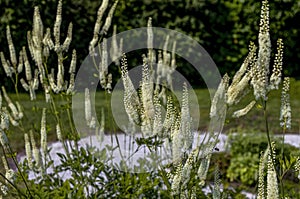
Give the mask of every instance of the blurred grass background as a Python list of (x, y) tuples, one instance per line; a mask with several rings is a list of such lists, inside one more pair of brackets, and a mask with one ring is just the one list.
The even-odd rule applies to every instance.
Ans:
[[(49, 104), (45, 103), (44, 94), (38, 92), (36, 101), (30, 101), (29, 94), (25, 93), (21, 93), (19, 96), (19, 100), (24, 109), (24, 117), (22, 120), (21, 128), (11, 126), (7, 133), (12, 148), (16, 151), (24, 151), (24, 137), (23, 132), (27, 132), (31, 129), (33, 130), (37, 140), (37, 143), (39, 143), (40, 124), (42, 112), (42, 108), (48, 108), (47, 117), (47, 121), (48, 139), (50, 143), (57, 140), (55, 131), (56, 121)], [(223, 133), (235, 132), (264, 133), (265, 131), (265, 124), (263, 118), (263, 113), (261, 107), (257, 104), (246, 116), (239, 118), (232, 118), (231, 116), (233, 112), (247, 105), (253, 98), (252, 93), (249, 93), (242, 101), (234, 107), (230, 107), (227, 113), (227, 117), (223, 129)], [(103, 91), (99, 91), (96, 93), (95, 102), (96, 113), (100, 124), (101, 113), (101, 109), (104, 108), (105, 116), (105, 132), (121, 132), (114, 120), (111, 109), (111, 94), (106, 93)], [(281, 101), (281, 90), (271, 91), (268, 99), (268, 103), (267, 107), (270, 133), (279, 134), (283, 131), (282, 130), (279, 124), (279, 120)], [(293, 78), (291, 81), (290, 94), (292, 113), (292, 128), (285, 133), (299, 134), (300, 130), (300, 81), (295, 81)], [(198, 100), (200, 116), (199, 131), (206, 131), (210, 120), (209, 121), (210, 104), (209, 91), (206, 89), (195, 89)], [(63, 126), (62, 127), (66, 133), (71, 132), (66, 109), (68, 102), (58, 95), (55, 99), (58, 109), (60, 109), (59, 116), (62, 121)], [(199, 112), (197, 112), (194, 107), (190, 107), (191, 117), (199, 117), (195, 114)], [(114, 104), (115, 108), (122, 110), (124, 105), (122, 104)], [(16, 94), (9, 94), (12, 100), (18, 100)], [(81, 114), (85, 114), (83, 109)], [(120, 114), (125, 114), (124, 112), (120, 112)]]

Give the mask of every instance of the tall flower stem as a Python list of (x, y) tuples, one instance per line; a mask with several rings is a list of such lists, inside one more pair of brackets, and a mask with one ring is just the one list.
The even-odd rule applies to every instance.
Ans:
[[(54, 116), (57, 123), (61, 122), (60, 121), (59, 115), (59, 111), (57, 109), (54, 97), (53, 97), (51, 93), (50, 97), (51, 96), (50, 104), (51, 106), (51, 110)], [(65, 145), (63, 143), (63, 146), (66, 152), (67, 152), (67, 149)]]
[(277, 170), (276, 169), (275, 165), (276, 165), (272, 156), (274, 153), (271, 143), (269, 128), (268, 123), (267, 106), (267, 101), (265, 100), (264, 99), (263, 104), (264, 118), (265, 122), (266, 134), (267, 134), (268, 146), (269, 146), (272, 159), (272, 163), (275, 171), (276, 172), (276, 176), (279, 178), (281, 186), (281, 193), (283, 193), (283, 188), (282, 179), (281, 179), (279, 174)]
[[(8, 151), (11, 156), (12, 159), (17, 169), (18, 172), (19, 170), (19, 173), (23, 181), (28, 192), (31, 197), (32, 199), (33, 197), (31, 193), (26, 180), (23, 174), (22, 175), (22, 170), (21, 170), (17, 161), (14, 155), (13, 156), (14, 152), (13, 153), (12, 149), (9, 143), (7, 143)], [(6, 159), (6, 156), (7, 158), (4, 147), (1, 145)], [(15, 187), (17, 186), (12, 186), (16, 188), (19, 193), (20, 191), (20, 190)], [(8, 182), (11, 184), (13, 184), (10, 181)], [(4, 175), (5, 179), (7, 178)], [(23, 196), (24, 194), (22, 193), (21, 191), (22, 194)], [(2, 174), (1, 175), (2, 177)]]
[[(283, 182), (283, 178), (286, 173), (286, 171), (285, 171), (281, 168), (280, 172), (280, 176), (279, 176), (281, 192), (284, 197), (284, 189)], [(285, 125), (284, 124), (282, 131), (282, 140), (281, 155), (281, 159), (284, 160), (283, 158), (284, 156), (284, 142), (286, 130), (286, 125)], [(286, 124), (286, 118), (284, 119), (285, 123)]]
[[(279, 179), (280, 181), (280, 187), (282, 195), (284, 196), (284, 189), (283, 182), (283, 178), (285, 174), (285, 173), (282, 169), (281, 174)], [(282, 159), (283, 157), (283, 151), (282, 153)], [(282, 147), (282, 152), (283, 150), (283, 145)]]
[[(273, 154), (273, 150), (271, 146), (271, 142), (269, 129), (268, 122), (267, 109), (266, 111), (267, 107), (267, 101), (265, 100), (264, 99), (263, 104), (264, 118), (265, 122), (266, 134), (267, 134), (268, 144), (270, 148), (271, 152), (271, 154)], [(273, 163), (274, 165), (274, 162)], [(275, 168), (275, 165), (274, 166)]]
[(18, 193), (26, 198), (27, 197), (15, 184), (5, 177), (5, 175), (0, 172), (0, 176), (14, 188), (18, 191)]

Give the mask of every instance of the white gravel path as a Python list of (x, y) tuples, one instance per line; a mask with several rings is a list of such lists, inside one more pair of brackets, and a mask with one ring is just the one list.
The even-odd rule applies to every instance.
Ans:
[[(104, 146), (107, 145), (114, 147), (118, 146), (117, 145), (116, 137), (117, 137), (120, 146), (120, 150), (115, 150), (113, 153), (115, 163), (119, 163), (121, 159), (120, 152), (122, 152), (123, 157), (128, 157), (129, 155), (128, 143), (130, 142), (129, 137), (122, 134), (117, 134), (117, 136), (113, 136), (112, 140), (110, 135), (105, 135), (103, 143), (101, 145), (97, 140), (96, 136), (92, 136), (84, 138), (79, 141), (79, 146), (86, 147), (87, 145), (94, 146), (99, 149), (103, 149)], [(54, 161), (54, 165), (60, 165), (60, 160), (56, 153), (65, 153), (63, 146), (61, 142), (54, 142), (48, 146), (51, 150), (50, 155)], [(294, 146), (300, 148), (300, 135), (285, 134), (284, 142)], [(142, 148), (137, 151), (131, 158), (130, 165), (138, 165), (137, 160), (142, 157), (149, 154), (149, 150)], [(227, 135), (221, 134), (219, 137), (219, 141), (216, 146), (220, 152), (225, 151), (226, 145)], [(199, 140), (197, 132), (195, 133), (193, 147), (195, 147), (200, 140), (200, 142), (203, 140), (204, 136), (202, 133)], [(170, 157), (170, 151), (165, 151), (160, 154), (167, 158), (167, 162), (173, 161)], [(70, 172), (67, 171), (59, 175), (64, 179), (70, 178)], [(243, 193), (250, 199), (255, 198), (254, 194), (247, 193)], [(29, 178), (34, 179), (35, 177), (33, 173), (29, 173)], [(137, 144), (133, 143), (132, 147), (137, 148)], [(23, 161), (25, 157), (24, 156), (20, 158), (20, 161)], [(48, 172), (50, 173), (53, 171), (49, 168)], [(205, 188), (204, 191), (210, 191)]]

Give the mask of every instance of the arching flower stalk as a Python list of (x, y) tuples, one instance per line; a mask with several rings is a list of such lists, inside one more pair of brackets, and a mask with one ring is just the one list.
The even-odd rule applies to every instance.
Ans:
[(113, 15), (119, 0), (116, 0), (110, 10), (107, 16), (105, 21), (104, 26), (103, 26), (101, 31), (100, 34), (106, 35), (108, 31), (109, 27), (110, 28), (112, 21)]
[(156, 78), (162, 78), (164, 73), (164, 67), (163, 63), (162, 52), (160, 51), (158, 51), (158, 55), (157, 66), (157, 70), (156, 72), (158, 77)]
[(1, 108), (1, 120), (0, 129), (4, 130), (9, 129), (9, 117), (6, 110), (6, 107), (2, 107), (4, 108)]
[[(9, 25), (7, 25), (6, 30), (6, 34), (8, 45), (10, 57), (10, 60), (6, 60), (5, 56), (3, 52), (0, 52), (0, 56), (2, 65), (5, 73), (7, 77), (11, 77), (14, 84), (16, 93), (18, 94), (18, 80), (19, 82), (18, 76), (23, 70), (23, 54), (22, 49), (19, 53), (19, 56), (17, 60), (17, 58), (16, 51), (13, 42)], [(12, 78), (12, 75), (15, 74), (14, 78)]]
[[(18, 62), (17, 59), (17, 57), (11, 34), (10, 30), (10, 26), (8, 25), (6, 28), (6, 33), (8, 45), (10, 56), (10, 60), (11, 61), (7, 60), (7, 64), (3, 63), (5, 64), (3, 66), (7, 75), (8, 77), (12, 71), (14, 73), (16, 74), (16, 82), (17, 80), (17, 74), (21, 73), (23, 69), (23, 63), (22, 54), (22, 50), (21, 52), (20, 50)], [(5, 61), (4, 54), (2, 56), (1, 54), (1, 60), (2, 58), (4, 63)], [(0, 53), (2, 54), (2, 52)]]
[[(164, 66), (170, 66), (171, 58), (171, 56), (167, 49), (168, 49), (169, 41), (170, 38), (168, 34), (166, 37), (166, 38), (163, 48), (163, 55), (162, 53), (163, 57), (163, 62)], [(166, 75), (165, 73), (164, 76)]]
[(76, 50), (74, 49), (72, 53), (72, 57), (69, 70), (70, 77), (69, 86), (67, 90), (67, 94), (72, 94), (74, 92), (75, 82), (75, 74), (77, 59)]
[(183, 164), (179, 163), (176, 168), (176, 170), (172, 180), (172, 184), (171, 188), (173, 196), (174, 195), (178, 195), (180, 192), (180, 188), (182, 177), (182, 165)]
[(6, 134), (0, 127), (0, 141), (1, 145), (5, 148), (3, 149), (7, 149), (8, 145), (8, 139)]
[(164, 120), (163, 125), (164, 138), (165, 137), (169, 137), (171, 136), (170, 131), (172, 126), (176, 120), (177, 114), (176, 110), (174, 106), (173, 101), (171, 96), (167, 96), (166, 111)]
[(48, 151), (47, 148), (47, 138), (46, 121), (46, 113), (47, 109), (45, 108), (44, 107), (42, 111), (41, 126), (40, 132), (41, 136), (41, 146), (43, 154), (43, 156), (45, 159)]
[(184, 193), (184, 190), (188, 190), (189, 189), (188, 184), (190, 181), (192, 176), (191, 175), (193, 169), (196, 162), (196, 155), (198, 155), (194, 152), (191, 152), (188, 157), (182, 169), (182, 177), (181, 182), (182, 182), (181, 186), (182, 194), (184, 194), (184, 197), (188, 198), (187, 193)]
[[(55, 84), (54, 75), (55, 75), (54, 68), (53, 69), (52, 67), (51, 72), (52, 73), (48, 74), (48, 79), (50, 87), (54, 93), (59, 93), (59, 89), (57, 85)], [(44, 87), (46, 87), (45, 85), (44, 83)], [(47, 90), (46, 88), (45, 90)]]
[(61, 130), (60, 126), (58, 123), (56, 126), (56, 132), (57, 138), (59, 141), (63, 141)]
[(230, 106), (237, 104), (248, 92), (249, 90), (249, 82), (252, 76), (251, 70), (255, 61), (256, 61), (256, 47), (253, 42), (250, 42), (249, 48), (249, 52), (243, 63), (240, 68), (235, 74), (230, 85), (228, 86), (226, 103)]
[(291, 110), (289, 93), (290, 81), (289, 77), (285, 77), (283, 83), (282, 93), (281, 97), (281, 101), (280, 118), (280, 126), (284, 129), (290, 129), (291, 127)]
[[(35, 7), (33, 19), (33, 27), (32, 31), (29, 31), (27, 35), (28, 44), (31, 55), (38, 69), (38, 74), (45, 93), (47, 103), (50, 101), (48, 96), (50, 92), (49, 87), (56, 93), (67, 90), (68, 94), (72, 92), (72, 88), (74, 87), (74, 75), (70, 72), (70, 83), (68, 87), (64, 77), (64, 70), (65, 72), (63, 61), (64, 59), (63, 52), (68, 52), (70, 44), (72, 40), (72, 32), (73, 26), (71, 22), (69, 24), (65, 40), (61, 45), (60, 40), (61, 35), (62, 11), (62, 1), (58, 1), (56, 17), (53, 29), (54, 42), (52, 41), (51, 36), (51, 29), (47, 28), (44, 34), (43, 24), (40, 15), (39, 8)], [(56, 52), (58, 59), (56, 79), (54, 77), (54, 69), (51, 69), (51, 73), (48, 74), (48, 78), (46, 78), (47, 74), (43, 64), (48, 58), (50, 54), (50, 50), (54, 50)], [(27, 84), (23, 79), (22, 84), (25, 90), (30, 90), (31, 99), (35, 98), (34, 90), (36, 90), (38, 86), (37, 78), (34, 78), (33, 84), (29, 82), (32, 80), (31, 76), (26, 75)], [(73, 50), (72, 60), (70, 70), (73, 71), (74, 59), (76, 57)], [(29, 74), (30, 70), (29, 62), (27, 62), (27, 74)], [(24, 49), (22, 53), (26, 52)], [(27, 55), (25, 59), (28, 60)]]
[(24, 46), (22, 50), (23, 54), (23, 60), (25, 67), (25, 75), (27, 82), (22, 78), (20, 80), (22, 87), (27, 91), (29, 91), (31, 100), (35, 100), (36, 99), (36, 95), (35, 90), (39, 89), (38, 88), (39, 83), (38, 76), (38, 72), (37, 68), (34, 72), (34, 78), (32, 78), (32, 72), (30, 64), (28, 58), (27, 54), (26, 49)]
[(70, 22), (68, 28), (67, 32), (67, 36), (66, 36), (65, 40), (61, 46), (62, 50), (66, 52), (69, 50), (69, 47), (71, 43), (72, 39), (72, 34), (73, 26), (72, 22)]
[(112, 77), (113, 76), (109, 73), (108, 72), (108, 54), (107, 45), (107, 41), (104, 37), (102, 44), (101, 42), (100, 50), (98, 51), (101, 51), (101, 59), (99, 63), (98, 69), (99, 75), (100, 84), (103, 89), (108, 90), (109, 93), (111, 89)]
[(12, 66), (15, 70), (16, 72), (17, 64), (17, 58), (14, 45), (12, 39), (10, 30), (10, 26), (7, 26), (6, 31), (8, 46), (10, 54), (10, 58)]
[(174, 122), (174, 123), (171, 128), (171, 132), (172, 148), (172, 155), (173, 163), (178, 164), (181, 160), (183, 152), (182, 150), (183, 144), (183, 137), (180, 131), (180, 116), (178, 116)]
[(114, 25), (113, 30), (112, 40), (111, 42), (110, 55), (111, 59), (115, 64), (115, 65), (119, 66), (120, 64), (119, 58), (122, 56), (122, 51), (120, 47), (121, 47), (119, 43), (119, 46), (118, 46), (116, 34), (117, 34), (117, 27), (118, 26)]
[(147, 29), (147, 44), (148, 52), (147, 57), (151, 72), (153, 69), (153, 64), (156, 63), (155, 51), (153, 49), (153, 37), (152, 22), (152, 18), (150, 17), (148, 18)]
[(237, 118), (241, 117), (245, 115), (253, 108), (256, 103), (256, 101), (254, 100), (250, 102), (245, 108), (235, 111), (232, 116), (233, 118)]
[(276, 154), (275, 153), (275, 144), (273, 141), (271, 146), (272, 148), (272, 150), (268, 150), (268, 154), (267, 171), (267, 199), (279, 199), (279, 192), (278, 188), (277, 175), (275, 169), (274, 163)]
[(141, 91), (141, 98), (143, 114), (141, 114), (142, 124), (142, 128), (149, 132), (148, 133), (144, 132), (142, 133), (150, 134), (147, 136), (151, 136), (153, 128), (152, 127), (155, 114), (154, 106), (153, 101), (154, 88), (153, 87), (153, 80), (148, 67), (147, 59), (143, 56), (143, 65), (142, 74)]
[(62, 20), (62, 0), (59, 0), (58, 2), (57, 9), (56, 18), (53, 30), (53, 33), (55, 41), (55, 46), (54, 50), (57, 52), (58, 51), (60, 51), (60, 28)]
[(205, 183), (207, 176), (208, 171), (211, 159), (211, 153), (205, 156), (205, 157), (201, 159), (201, 162), (197, 172), (197, 177), (199, 184), (197, 184), (201, 187), (202, 187), (206, 184)]
[(32, 169), (33, 167), (32, 153), (31, 146), (29, 139), (29, 137), (27, 133), (25, 133), (24, 136), (25, 144), (25, 148), (26, 156), (29, 168)]
[(99, 46), (100, 61), (97, 67), (98, 73), (99, 78), (101, 87), (110, 93), (112, 88), (112, 74), (108, 72), (108, 61), (109, 55), (111, 59), (118, 67), (120, 64), (119, 60), (122, 55), (122, 38), (120, 41), (119, 48), (118, 46), (116, 36), (116, 26), (114, 26), (113, 36), (112, 37), (111, 46), (108, 52), (108, 48), (107, 39), (103, 37), (103, 40)]
[(225, 103), (227, 98), (227, 94), (226, 94), (228, 87), (229, 82), (229, 78), (227, 74), (225, 74), (220, 83), (216, 92), (215, 91), (214, 97), (211, 103), (210, 114), (210, 118), (216, 118), (223, 117), (224, 114), (226, 114), (226, 108)]
[(12, 77), (12, 69), (9, 64), (9, 61), (7, 60), (6, 59), (3, 52), (0, 53), (1, 58), (1, 62), (5, 73), (8, 77)]
[(101, 117), (100, 126), (97, 126), (95, 132), (96, 137), (99, 142), (102, 143), (104, 140), (105, 123), (105, 117), (104, 108), (102, 108), (101, 111)]
[(0, 181), (1, 190), (4, 195), (6, 195), (9, 190), (7, 185), (14, 182), (16, 176), (14, 170), (10, 168), (9, 167), (7, 160), (4, 155), (3, 157), (2, 155), (2, 162), (4, 167), (5, 173), (5, 179), (4, 183), (6, 184), (1, 184), (1, 183)]
[(214, 172), (215, 173), (214, 176), (214, 180), (213, 195), (213, 199), (220, 199), (221, 197), (221, 189), (220, 184), (221, 186), (220, 171), (219, 166), (217, 165)]
[(44, 83), (45, 74), (45, 70), (43, 64), (43, 47), (44, 49), (43, 42), (43, 25), (38, 7), (37, 6), (34, 8), (33, 23), (33, 27), (32, 31), (28, 31), (27, 34), (27, 40), (30, 52), (33, 60), (34, 60), (37, 67), (39, 71), (40, 77), (40, 82), (43, 83)]
[(97, 18), (95, 23), (94, 30), (93, 38), (90, 43), (89, 48), (90, 55), (94, 53), (94, 49), (97, 43), (99, 38), (100, 28), (102, 24), (102, 18), (108, 6), (109, 1), (107, 0), (103, 0), (100, 7), (99, 8), (97, 14)]
[(58, 59), (58, 67), (57, 76), (56, 83), (56, 87), (58, 91), (59, 92), (65, 90), (67, 86), (65, 83), (64, 78), (64, 67), (62, 59), (62, 56), (59, 56)]
[(189, 104), (189, 95), (187, 85), (184, 81), (183, 87), (183, 91), (181, 113), (181, 118), (180, 129), (183, 139), (184, 144), (183, 145), (183, 149), (185, 152), (191, 150), (194, 136), (193, 134), (191, 124), (192, 126), (192, 119), (190, 115)]
[(139, 115), (141, 108), (141, 103), (139, 99), (138, 95), (130, 78), (128, 74), (128, 70), (127, 68), (128, 66), (126, 56), (124, 53), (123, 56), (121, 60), (121, 67), (122, 77), (124, 88), (124, 99), (123, 99), (125, 110), (128, 116), (130, 121), (134, 122), (136, 124), (140, 124), (141, 122), (140, 115)]
[(4, 122), (0, 124), (3, 125), (3, 129), (7, 129), (9, 128), (9, 124), (10, 122), (13, 126), (17, 126), (20, 124), (16, 121), (18, 120), (15, 120), (11, 113), (7, 110), (7, 107), (2, 107), (3, 121)]
[(269, 7), (268, 2), (269, 1), (265, 0), (262, 3), (261, 12), (260, 25), (258, 39), (258, 44), (259, 44), (257, 60), (255, 67), (255, 76), (258, 78), (252, 81), (254, 92), (254, 93), (256, 100), (260, 99), (260, 98), (266, 101), (267, 99), (267, 90), (269, 82), (268, 83), (269, 68), (271, 53), (271, 43), (269, 29)]
[(86, 88), (85, 91), (85, 117), (87, 126), (91, 128), (95, 128), (96, 126), (95, 122), (95, 118), (96, 117), (92, 116), (91, 104), (91, 100), (90, 93), (88, 88)]
[(269, 88), (270, 90), (277, 89), (278, 89), (278, 87), (281, 82), (282, 71), (283, 61), (283, 51), (284, 47), (283, 44), (282, 39), (278, 39), (277, 42), (277, 53), (275, 54), (275, 58), (273, 67), (272, 74), (270, 78), (270, 83)]
[(103, 0), (101, 5), (98, 10), (97, 15), (97, 17), (94, 28), (94, 32), (92, 40), (90, 41), (89, 48), (89, 52), (92, 56), (96, 55), (95, 52), (95, 47), (96, 45), (99, 41), (99, 35), (102, 36), (107, 34), (107, 32), (111, 25), (113, 15), (115, 10), (118, 3), (118, 0), (115, 1), (108, 14), (105, 21), (101, 31), (100, 30), (101, 27), (103, 22), (102, 19), (106, 10), (108, 6), (109, 1), (107, 0)]
[(35, 161), (35, 166), (40, 169), (41, 169), (41, 160), (40, 151), (37, 146), (34, 136), (32, 131), (30, 131), (30, 138), (32, 149), (33, 157)]
[(176, 64), (176, 57), (175, 53), (176, 47), (176, 39), (173, 43), (173, 45), (171, 55), (171, 61), (169, 71), (167, 75), (167, 80), (169, 87), (170, 85), (171, 90), (173, 90), (172, 75), (176, 69), (177, 65)]
[[(169, 35), (167, 35), (166, 38), (163, 49), (163, 51), (158, 51), (158, 60), (156, 73), (158, 82), (161, 84), (161, 81), (167, 87), (173, 90), (172, 79), (172, 75), (174, 72), (177, 66), (176, 65), (176, 58), (175, 54), (176, 46), (176, 41), (173, 42), (172, 51), (170, 54), (168, 51), (169, 39)], [(152, 59), (154, 62), (155, 60), (155, 52), (153, 49), (152, 51), (148, 52), (148, 60), (150, 60), (149, 54), (151, 53), (153, 58)], [(148, 38), (152, 36), (150, 35), (152, 34), (148, 35)]]
[(11, 114), (8, 115), (12, 115), (14, 120), (17, 120), (15, 121), (22, 119), (23, 115), (23, 112), (22, 112), (20, 104), (17, 102), (16, 101), (17, 106), (15, 105), (9, 97), (6, 92), (6, 90), (4, 86), (2, 86), (2, 89), (3, 95), (7, 104), (11, 111)]
[(154, 98), (153, 100), (154, 104), (154, 108), (155, 114), (154, 112), (153, 129), (153, 135), (159, 135), (157, 136), (161, 137), (163, 136), (163, 132), (162, 115), (162, 110), (160, 102), (158, 98), (157, 94), (154, 94)]
[(268, 148), (267, 150), (264, 154), (264, 152), (261, 152), (259, 165), (258, 178), (258, 184), (257, 199), (265, 199), (265, 179), (264, 181), (265, 173), (265, 165), (267, 158), (268, 152)]

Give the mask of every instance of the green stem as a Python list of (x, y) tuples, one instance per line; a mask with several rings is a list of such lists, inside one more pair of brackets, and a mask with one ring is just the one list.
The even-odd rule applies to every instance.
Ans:
[[(8, 148), (9, 152), (11, 155), (13, 161), (15, 165), (16, 166), (19, 173), (21, 177), (24, 182), (25, 185), (28, 192), (31, 197), (32, 198), (33, 198), (31, 194), (30, 190), (25, 179), (25, 178), (22, 173), (18, 163), (13, 154), (14, 154), (9, 143), (7, 143)], [(5, 156), (6, 158), (6, 154), (4, 154)], [(6, 151), (4, 150), (3, 150), (4, 152)]]
[[(108, 123), (111, 124), (110, 126), (113, 128), (110, 134), (111, 140), (111, 144), (113, 147), (113, 135), (114, 133), (116, 137), (116, 132), (113, 126), (112, 127), (112, 120), (111, 122), (110, 117), (108, 117), (108, 121), (109, 119)], [(108, 113), (110, 109), (109, 108), (109, 102), (108, 98), (107, 93), (108, 92), (104, 91), (105, 96), (105, 100)], [(113, 166), (113, 152), (111, 152), (111, 163)], [(117, 143), (119, 149), (120, 147), (120, 146), (118, 142)], [(96, 91), (95, 94), (96, 96)]]
[[(52, 111), (55, 117), (57, 124), (61, 125), (59, 126), (62, 127), (59, 116), (58, 117), (58, 112), (56, 106), (56, 104), (52, 95), (52, 93), (50, 94), (51, 98), (52, 99), (50, 99)], [(69, 152), (67, 147), (65, 143), (66, 142), (62, 142), (63, 146), (67, 156), (69, 157)], [(63, 130), (65, 129), (61, 128), (61, 132), (65, 131)]]
[(15, 81), (12, 76), (11, 78), (12, 82), (13, 82), (15, 91), (17, 96), (18, 101), (19, 101), (19, 97), (18, 86), (18, 74), (17, 71), (15, 75)]
[[(283, 135), (282, 140), (281, 155), (282, 163), (284, 160), (284, 143), (286, 128), (286, 117), (284, 123), (284, 124), (282, 132), (282, 137)], [(284, 189), (283, 182), (283, 178), (286, 172), (287, 171), (283, 171), (283, 170), (281, 167), (280, 184), (281, 188), (282, 196), (284, 196)]]
[(6, 182), (8, 182), (13, 188), (17, 190), (18, 193), (26, 198), (28, 197), (15, 185), (8, 179), (5, 177), (5, 175), (0, 172), (0, 176), (6, 180)]
[[(273, 154), (274, 154), (273, 152), (270, 136), (269, 128), (268, 123), (267, 108), (267, 102), (265, 99), (263, 102), (264, 117), (266, 130), (266, 132), (268, 141), (269, 149), (270, 147), (271, 158), (274, 170), (275, 170), (276, 174), (276, 175), (278, 178), (279, 180), (280, 178), (280, 176), (277, 170), (276, 169), (275, 165), (276, 165), (273, 158)], [(283, 191), (282, 189), (281, 191)]]
[[(267, 107), (267, 103), (265, 100), (263, 103), (264, 116), (266, 131), (268, 142), (268, 144), (270, 148), (271, 153), (273, 156), (273, 150), (271, 146), (271, 142), (269, 130), (268, 123), (267, 109), (266, 111)], [(275, 164), (274, 167), (275, 169)]]

